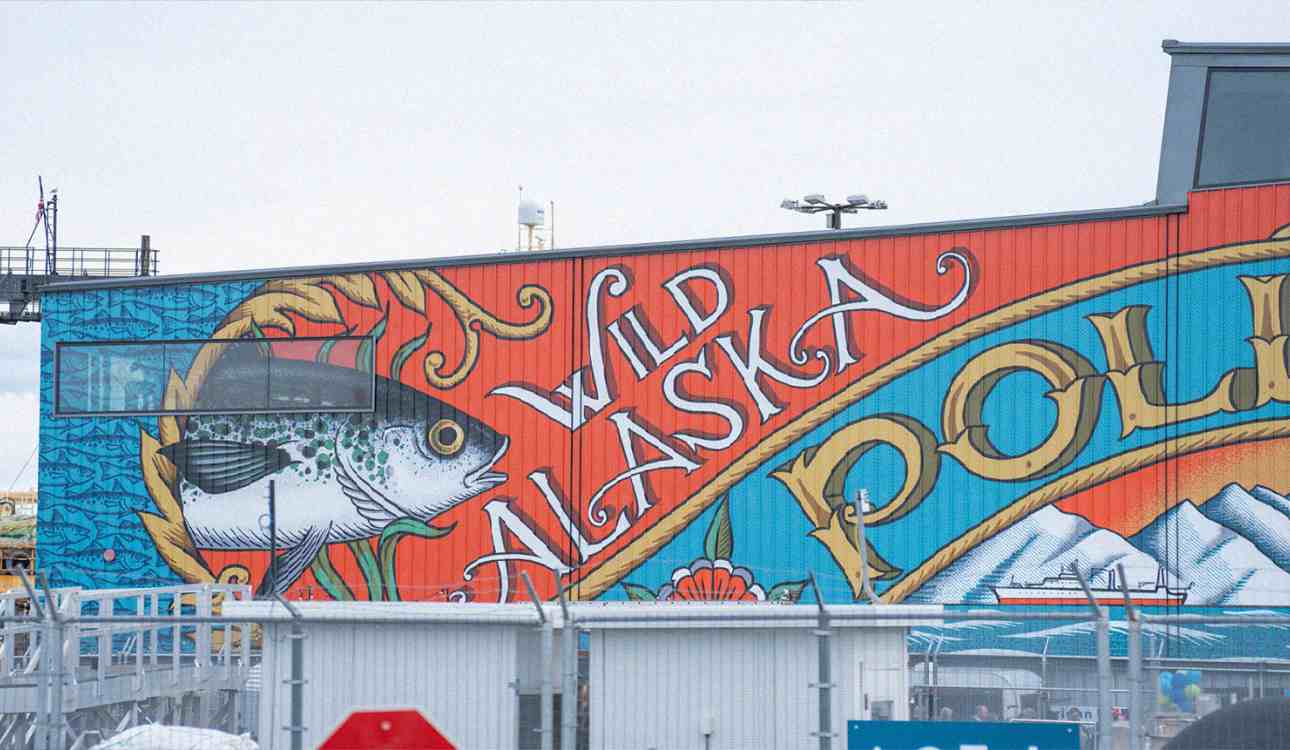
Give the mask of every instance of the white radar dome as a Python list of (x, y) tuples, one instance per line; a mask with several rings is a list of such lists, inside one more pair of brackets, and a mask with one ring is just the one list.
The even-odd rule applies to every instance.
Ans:
[(545, 218), (545, 208), (541, 203), (530, 200), (521, 200), (518, 206), (518, 223), (523, 226), (534, 227), (544, 226)]

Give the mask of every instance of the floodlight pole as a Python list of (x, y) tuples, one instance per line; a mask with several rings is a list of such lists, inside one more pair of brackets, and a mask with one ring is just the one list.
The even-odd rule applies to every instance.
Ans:
[(270, 479), (268, 486), (268, 504), (270, 547), (269, 575), (272, 582), (272, 589), (275, 593), (280, 585), (279, 576), (277, 548), (276, 501), (275, 480)]
[(1135, 750), (1141, 746), (1142, 729), (1143, 725), (1141, 684), (1142, 679), (1141, 622), (1139, 614), (1130, 597), (1125, 570), (1122, 563), (1116, 564), (1128, 622), (1128, 666), (1130, 689), (1129, 699), (1130, 749)]
[(861, 592), (871, 605), (881, 603), (872, 587), (869, 572), (868, 553), (864, 515), (867, 510), (868, 500), (868, 489), (859, 489), (854, 502), (854, 508), (856, 516), (857, 550), (859, 554), (861, 581)]
[(303, 659), (303, 642), (305, 635), (302, 624), (303, 614), (279, 593), (275, 590), (271, 596), (287, 610), (292, 619), (291, 632), (290, 679), (286, 681), (290, 688), (290, 725), (286, 728), (290, 734), (291, 750), (302, 750), (304, 729), (303, 720)]
[(554, 729), (553, 692), (552, 676), (554, 643), (553, 638), (553, 624), (543, 609), (540, 599), (536, 593), (527, 572), (521, 572), (521, 578), (529, 596), (535, 607), (539, 619), (540, 631), (541, 665), (540, 698), (540, 750), (553, 750)]
[(578, 666), (577, 643), (578, 637), (573, 616), (569, 608), (565, 589), (562, 584), (559, 571), (553, 571), (562, 617), (561, 646), (562, 677), (561, 682), (561, 710), (560, 723), (561, 727), (560, 750), (576, 750), (577, 730), (577, 710), (579, 695), (577, 670)]
[(818, 651), (817, 658), (817, 682), (810, 686), (818, 689), (818, 729), (814, 733), (817, 737), (820, 750), (831, 750), (833, 737), (831, 708), (832, 708), (831, 648), (830, 643), (831, 638), (830, 617), (813, 571), (808, 571), (810, 583), (815, 596), (818, 610), (816, 631)]
[(1098, 688), (1097, 747), (1110, 748), (1112, 742), (1111, 707), (1111, 691), (1113, 686), (1110, 659), (1109, 634), (1109, 622), (1107, 610), (1099, 604), (1077, 562), (1072, 561), (1070, 566), (1088, 600), (1091, 612), (1095, 620), (1097, 656)]

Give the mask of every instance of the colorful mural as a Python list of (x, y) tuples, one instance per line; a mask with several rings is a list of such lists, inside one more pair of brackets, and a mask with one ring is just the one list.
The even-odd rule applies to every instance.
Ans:
[[(518, 574), (526, 570), (544, 596), (560, 584), (579, 599), (693, 598), (798, 600), (814, 572), (827, 600), (854, 601), (861, 595), (854, 498), (865, 487), (874, 500), (865, 512), (870, 574), (883, 600), (997, 607), (1080, 604), (1070, 563), (1092, 573), (1094, 587), (1114, 597), (1117, 564), (1143, 607), (1290, 607), (1290, 403), (1290, 185), (1195, 193), (1188, 212), (1068, 224), (706, 250), (536, 259), (499, 256), (496, 263), (292, 278), (51, 292), (45, 299), (39, 552), (59, 584), (107, 586), (176, 581), (245, 581), (295, 597), (496, 602), (521, 596)], [(200, 410), (212, 394), (235, 388), (247, 349), (223, 342), (255, 340), (252, 356), (274, 359), (306, 383), (375, 376), (376, 409), (370, 413), (96, 417), (53, 417), (54, 348), (60, 341), (210, 339), (155, 377), (167, 410)], [(276, 482), (281, 553), (277, 580), (268, 580), (267, 481)]]

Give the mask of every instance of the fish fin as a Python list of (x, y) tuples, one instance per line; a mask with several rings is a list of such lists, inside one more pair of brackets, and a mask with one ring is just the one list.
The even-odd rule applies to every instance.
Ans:
[(227, 493), (249, 485), (295, 462), (286, 451), (274, 445), (261, 445), (205, 439), (191, 439), (164, 446), (158, 451), (175, 465), (178, 475), (210, 494)]
[(301, 542), (278, 557), (277, 567), (278, 577), (274, 578), (272, 565), (266, 572), (257, 591), (262, 596), (274, 593), (285, 594), (291, 584), (295, 582), (314, 559), (325, 544), (332, 528), (331, 524), (321, 527), (315, 526), (307, 533)]
[(344, 461), (338, 460), (335, 464), (338, 483), (347, 498), (352, 502), (359, 514), (367, 520), (380, 524), (387, 524), (404, 514), (396, 507), (392, 507), (390, 501), (365, 487), (351, 474)]

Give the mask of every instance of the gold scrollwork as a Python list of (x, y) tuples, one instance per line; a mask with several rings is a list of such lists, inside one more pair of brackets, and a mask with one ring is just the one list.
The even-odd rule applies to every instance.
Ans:
[(547, 330), (552, 320), (553, 306), (549, 292), (537, 285), (523, 285), (517, 290), (516, 299), (521, 308), (528, 309), (536, 305), (539, 311), (531, 321), (518, 323), (504, 321), (485, 310), (436, 272), (429, 270), (389, 272), (382, 275), (399, 301), (413, 310), (425, 314), (425, 290), (430, 290), (452, 309), (465, 341), (461, 359), (453, 369), (445, 372), (446, 356), (442, 350), (431, 350), (424, 358), (424, 373), (429, 383), (441, 389), (451, 388), (462, 382), (474, 368), (480, 352), (480, 331), (487, 332), (500, 339), (520, 340), (532, 338)]

